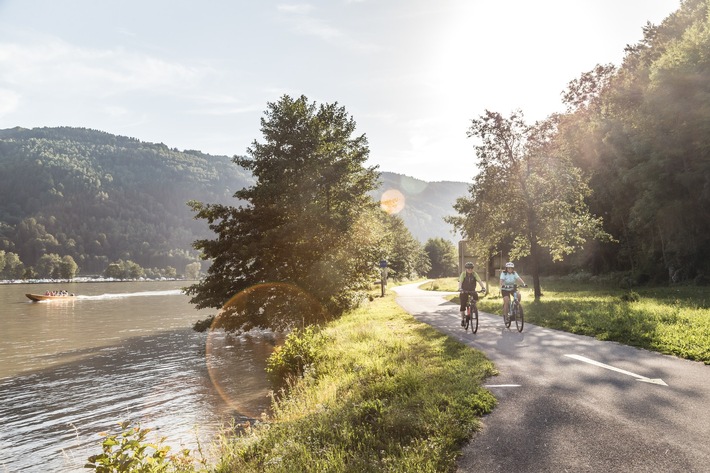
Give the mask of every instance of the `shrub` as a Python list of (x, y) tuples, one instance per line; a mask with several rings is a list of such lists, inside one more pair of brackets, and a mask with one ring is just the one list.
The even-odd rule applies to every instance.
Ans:
[(147, 441), (147, 436), (151, 430), (137, 426), (131, 426), (129, 422), (120, 422), (121, 433), (113, 435), (108, 435), (102, 443), (102, 453), (90, 456), (84, 467), (94, 470), (98, 473), (112, 473), (116, 472), (145, 473), (189, 471), (192, 463), (188, 450), (183, 450), (178, 457), (169, 456), (170, 447), (162, 444), (164, 438), (155, 443)]
[(317, 326), (311, 325), (302, 330), (296, 329), (288, 335), (283, 345), (276, 348), (267, 361), (266, 371), (274, 383), (281, 384), (296, 377), (302, 377), (309, 367), (323, 355), (323, 347), (327, 337), (321, 332)]

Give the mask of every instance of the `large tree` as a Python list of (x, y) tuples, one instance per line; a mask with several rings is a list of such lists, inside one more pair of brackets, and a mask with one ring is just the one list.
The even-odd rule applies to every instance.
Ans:
[[(343, 107), (333, 104), (314, 104), (304, 96), (295, 99), (284, 95), (279, 101), (269, 104), (261, 121), (262, 143), (255, 140), (247, 150), (247, 156), (233, 158), (235, 163), (252, 173), (256, 181), (255, 185), (237, 191), (234, 196), (242, 202), (238, 207), (191, 202), (197, 218), (205, 219), (218, 238), (197, 240), (194, 247), (212, 262), (205, 279), (187, 289), (198, 308), (225, 308), (217, 319), (218, 326), (228, 330), (241, 331), (257, 328), (288, 329), (298, 324), (314, 323), (339, 314), (356, 303), (360, 294), (371, 282), (372, 272), (380, 255), (381, 228), (373, 213), (379, 210), (367, 193), (376, 188), (378, 175), (375, 167), (364, 167), (369, 151), (366, 135), (355, 135), (356, 123)], [(244, 293), (243, 300), (236, 301), (231, 297)]]
[(454, 207), (460, 215), (448, 219), (470, 242), (478, 256), (485, 258), (501, 249), (503, 243), (511, 246), (509, 257), (514, 260), (529, 255), (532, 263), (531, 272), (533, 276), (535, 299), (540, 299), (540, 263), (543, 257), (551, 256), (553, 260), (560, 260), (579, 249), (590, 238), (607, 238), (601, 227), (601, 219), (590, 214), (584, 201), (590, 191), (581, 172), (572, 164), (563, 147), (556, 141), (557, 121), (555, 117), (530, 125), (526, 124), (522, 112), (516, 110), (507, 119), (498, 113), (487, 111), (473, 121), (467, 135), (479, 140), (475, 148), (478, 161), (478, 173), (469, 189), (470, 196), (458, 199)]

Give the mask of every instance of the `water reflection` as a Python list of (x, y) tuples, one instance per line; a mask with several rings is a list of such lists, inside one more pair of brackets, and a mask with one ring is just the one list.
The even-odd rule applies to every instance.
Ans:
[(196, 447), (198, 435), (204, 445), (222, 425), (245, 420), (269, 408), (268, 385), (263, 371), (264, 361), (273, 349), (274, 339), (267, 337), (232, 337), (225, 349), (211, 355), (210, 362), (219, 367), (221, 384), (231, 390), (226, 402), (214, 388), (208, 372), (205, 345), (207, 335), (194, 332), (190, 325), (200, 317), (179, 291), (145, 298), (140, 286), (123, 287), (107, 298), (98, 292), (71, 303), (18, 303), (12, 288), (0, 286), (1, 322), (4, 326), (0, 346), (0, 472), (9, 471), (87, 471), (82, 468), (87, 456), (100, 452), (100, 432), (115, 432), (119, 421), (131, 420), (153, 429), (175, 449)]
[[(219, 330), (209, 332), (207, 344), (207, 367), (212, 384), (227, 405), (244, 415), (256, 419), (260, 418), (267, 410), (269, 406), (263, 394), (264, 384), (263, 374), (266, 366), (265, 361), (272, 352), (278, 340), (273, 334), (248, 335), (236, 336)], [(238, 374), (233, 366), (235, 362), (242, 365)], [(234, 378), (240, 376), (238, 380)]]

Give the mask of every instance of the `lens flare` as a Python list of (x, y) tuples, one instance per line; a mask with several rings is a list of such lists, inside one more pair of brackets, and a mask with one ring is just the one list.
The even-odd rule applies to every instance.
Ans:
[[(241, 415), (258, 420), (271, 407), (270, 393), (272, 386), (265, 375), (266, 360), (273, 352), (277, 344), (283, 341), (284, 335), (278, 331), (285, 332), (290, 328), (323, 321), (326, 317), (323, 307), (316, 299), (294, 285), (283, 283), (267, 283), (251, 287), (233, 296), (223, 307), (213, 321), (207, 336), (206, 345), (206, 363), (211, 382), (217, 392), (227, 405)], [(242, 316), (249, 311), (257, 315), (263, 322), (262, 326), (273, 328), (277, 332), (255, 329), (241, 336), (223, 329), (225, 328), (238, 328), (226, 318)]]
[(399, 190), (395, 189), (387, 189), (383, 194), (380, 200), (380, 205), (382, 209), (386, 212), (391, 215), (396, 214), (403, 210), (405, 206), (405, 197)]

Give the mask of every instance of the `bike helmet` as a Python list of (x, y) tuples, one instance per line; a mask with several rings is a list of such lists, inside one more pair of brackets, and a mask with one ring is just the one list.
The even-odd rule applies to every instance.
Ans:
[(465, 268), (468, 269), (472, 269), (474, 268), (474, 264), (472, 262), (469, 262), (465, 263)]
[(510, 262), (507, 262), (505, 265), (506, 268), (514, 268), (514, 263)]

